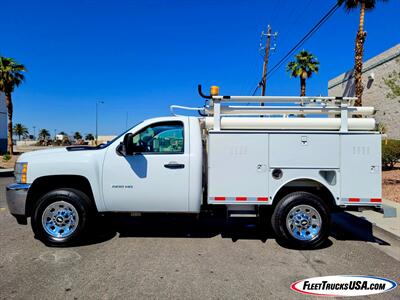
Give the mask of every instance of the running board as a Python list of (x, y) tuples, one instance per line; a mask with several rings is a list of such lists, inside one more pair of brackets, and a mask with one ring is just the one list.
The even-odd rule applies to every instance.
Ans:
[(235, 211), (229, 210), (228, 212), (228, 216), (232, 218), (256, 218), (258, 215), (253, 211), (233, 210)]

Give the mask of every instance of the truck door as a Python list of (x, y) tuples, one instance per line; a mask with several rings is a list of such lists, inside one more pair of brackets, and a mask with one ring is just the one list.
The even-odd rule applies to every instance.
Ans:
[(189, 134), (187, 118), (181, 120), (157, 122), (146, 126), (138, 131), (133, 133), (134, 155), (122, 156), (117, 154), (116, 149), (118, 145), (110, 146), (106, 154), (103, 169), (103, 195), (107, 209), (111, 211), (138, 211), (161, 212), (183, 212), (188, 211), (189, 173)]

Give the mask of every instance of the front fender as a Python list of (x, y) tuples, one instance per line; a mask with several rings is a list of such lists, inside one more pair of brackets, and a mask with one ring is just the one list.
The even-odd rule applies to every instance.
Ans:
[(28, 162), (28, 166), (27, 179), (28, 183), (32, 183), (39, 178), (51, 176), (82, 176), (88, 180), (92, 190), (94, 200), (98, 211), (105, 211), (105, 206), (102, 191), (102, 166), (103, 164), (105, 151), (102, 149), (97, 150), (79, 151), (49, 153), (48, 155), (30, 155), (27, 160), (21, 157), (20, 161), (24, 161)]

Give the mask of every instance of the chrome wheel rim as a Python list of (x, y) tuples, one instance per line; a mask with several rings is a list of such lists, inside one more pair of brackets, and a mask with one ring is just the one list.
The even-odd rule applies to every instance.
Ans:
[(58, 238), (60, 239), (65, 238), (69, 236), (75, 232), (79, 223), (79, 216), (77, 211), (74, 206), (67, 202), (63, 201), (56, 201), (48, 206), (44, 211), (42, 215), (42, 223), (43, 227), (48, 234), (54, 238)]
[(299, 240), (305, 241), (309, 241), (315, 239), (318, 235), (320, 231), (322, 224), (322, 220), (320, 215), (316, 209), (311, 206), (307, 205), (299, 205), (292, 208), (289, 212), (286, 219), (286, 225), (288, 230), (293, 237)]

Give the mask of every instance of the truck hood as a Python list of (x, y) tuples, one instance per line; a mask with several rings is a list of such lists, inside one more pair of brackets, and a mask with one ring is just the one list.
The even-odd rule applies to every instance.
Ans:
[(42, 150), (38, 150), (24, 153), (20, 156), (18, 160), (19, 162), (21, 161), (22, 162), (35, 157), (39, 157), (57, 154), (60, 153), (67, 153), (67, 151), (65, 147), (61, 148), (47, 149)]

